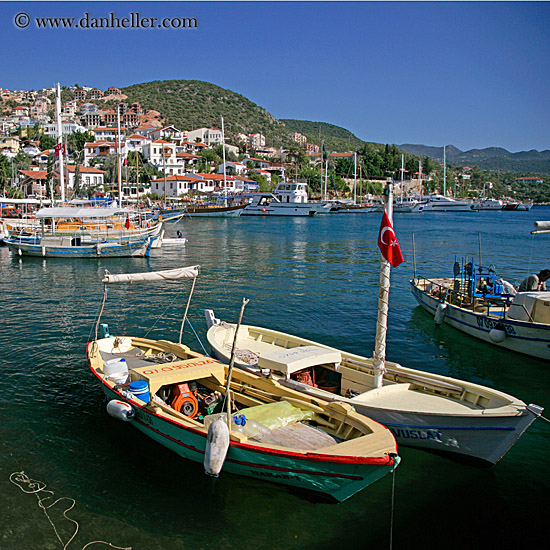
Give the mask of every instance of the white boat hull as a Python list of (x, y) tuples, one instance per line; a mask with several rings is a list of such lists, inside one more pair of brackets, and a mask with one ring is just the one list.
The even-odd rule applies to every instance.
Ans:
[[(493, 389), (443, 376), (407, 368), (394, 363), (386, 363), (387, 371), (382, 388), (374, 388), (372, 359), (363, 357), (294, 336), (263, 328), (243, 325), (238, 334), (235, 366), (246, 369), (251, 369), (250, 357), (256, 355), (257, 364), (281, 350), (295, 356), (303, 345), (341, 353), (341, 364), (333, 370), (341, 376), (339, 394), (291, 378), (273, 370), (264, 372), (277, 379), (280, 383), (310, 396), (331, 401), (342, 401), (353, 405), (356, 411), (377, 421), (389, 428), (399, 444), (448, 454), (465, 459), (494, 464), (505, 454), (541, 412), (538, 406), (528, 406), (518, 399)], [(212, 314), (208, 314), (213, 322), (206, 335), (214, 353), (221, 361), (229, 362), (231, 344), (235, 325), (216, 322)], [(347, 396), (349, 388), (359, 395)], [(328, 365), (319, 363), (323, 368)]]
[[(502, 348), (542, 359), (550, 360), (550, 326), (539, 323), (533, 323), (504, 318), (497, 318), (496, 316), (472, 311), (447, 303), (446, 311), (443, 322), (469, 335)], [(428, 312), (435, 316), (438, 305), (443, 303), (443, 301), (418, 288), (413, 280), (411, 286), (413, 294), (419, 305)], [(493, 329), (504, 331), (505, 335), (502, 341), (496, 341), (490, 336)]]

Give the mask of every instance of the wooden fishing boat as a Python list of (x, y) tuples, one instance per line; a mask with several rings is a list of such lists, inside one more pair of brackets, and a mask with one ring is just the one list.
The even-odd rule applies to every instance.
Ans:
[[(494, 389), (444, 376), (412, 369), (387, 361), (382, 388), (374, 388), (374, 359), (353, 354), (295, 336), (257, 326), (241, 325), (236, 338), (236, 366), (276, 381), (311, 397), (352, 405), (357, 411), (389, 427), (399, 444), (475, 459), (491, 464), (496, 463), (512, 446), (540, 413), (542, 409)], [(236, 325), (216, 320), (210, 310), (206, 311), (210, 326), (206, 335), (216, 357), (225, 363), (229, 361), (230, 353), (229, 346), (235, 336)]]
[(494, 389), (444, 376), (412, 369), (385, 360), (385, 344), (389, 295), (390, 265), (399, 265), (403, 260), (391, 221), (392, 185), (387, 184), (386, 209), (379, 232), (379, 245), (381, 249), (380, 287), (375, 350), (372, 358), (364, 357), (288, 334), (254, 326), (239, 326), (217, 320), (212, 310), (206, 311), (208, 341), (215, 355), (222, 361), (228, 361), (228, 342), (234, 342), (233, 358), (237, 366), (258, 373), (311, 397), (317, 397), (352, 405), (357, 411), (387, 426), (395, 436), (398, 443), (448, 454), (465, 459), (491, 464), (495, 463), (510, 449), (543, 409), (535, 405), (528, 405), (516, 398)]
[[(257, 375), (235, 369), (231, 376), (229, 367), (214, 359), (195, 352), (183, 344), (125, 336), (111, 336), (103, 324), (104, 337), (96, 339), (87, 345), (88, 365), (109, 400), (107, 411), (115, 417), (124, 420), (153, 439), (187, 459), (207, 464), (216, 443), (212, 426), (227, 425), (227, 407), (222, 402), (228, 394), (230, 407), (229, 434), (223, 471), (271, 481), (328, 495), (338, 501), (343, 501), (393, 470), (399, 463), (395, 440), (391, 432), (378, 423), (355, 412), (351, 405), (304, 398), (300, 393)], [(153, 273), (118, 276), (107, 274), (103, 282), (172, 279), (199, 274), (197, 267)]]
[(542, 359), (550, 360), (550, 292), (516, 292), (513, 286), (499, 278), (493, 269), (476, 268), (473, 262), (462, 262), (454, 263), (454, 278), (431, 278), (417, 277), (410, 281), (412, 291), (415, 298), (421, 307), (434, 316), (436, 324), (445, 323), (469, 335), (505, 349)]

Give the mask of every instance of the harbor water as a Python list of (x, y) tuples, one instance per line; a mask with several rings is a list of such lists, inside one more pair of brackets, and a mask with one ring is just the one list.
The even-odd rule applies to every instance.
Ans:
[[(0, 495), (0, 549), (127, 548), (146, 550), (300, 549), (457, 548), (495, 548), (544, 547), (547, 542), (547, 498), (550, 493), (550, 424), (539, 418), (495, 467), (484, 469), (404, 446), (398, 448), (403, 461), (397, 470), (340, 505), (327, 502), (314, 495), (264, 481), (222, 473), (216, 482), (204, 475), (202, 464), (187, 462), (106, 412), (104, 396), (86, 365), (86, 343), (91, 340), (103, 293), (102, 276), (106, 269), (112, 273), (160, 270), (199, 264), (201, 268), (182, 341), (199, 352), (206, 346), (204, 308), (212, 308), (218, 318), (236, 323), (243, 297), (250, 299), (242, 322), (273, 328), (363, 355), (372, 355), (375, 339), (380, 260), (377, 238), (381, 219), (380, 214), (333, 214), (302, 218), (184, 219), (166, 229), (171, 237), (179, 229), (188, 240), (187, 246), (152, 250), (150, 258), (90, 259), (47, 259), (19, 257), (0, 247), (0, 272), (3, 320), (0, 332)], [(530, 212), (500, 212), (397, 214), (393, 222), (406, 262), (391, 272), (387, 358), (406, 366), (484, 384), (546, 408), (545, 416), (550, 417), (550, 364), (478, 342), (448, 326), (437, 327), (431, 317), (416, 305), (408, 284), (414, 273), (425, 277), (452, 276), (455, 258), (467, 257), (495, 267), (499, 275), (512, 282), (550, 266), (550, 235), (530, 235), (535, 220), (550, 220), (550, 207), (534, 207)], [(136, 335), (177, 341), (191, 284), (187, 281), (111, 286), (102, 318), (113, 335)]]

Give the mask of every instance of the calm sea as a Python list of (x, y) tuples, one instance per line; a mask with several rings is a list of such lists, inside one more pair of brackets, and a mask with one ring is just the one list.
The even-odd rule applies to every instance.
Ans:
[[(68, 549), (120, 547), (145, 550), (200, 549), (352, 549), (389, 548), (391, 538), (394, 548), (497, 548), (542, 547), (547, 545), (547, 499), (550, 487), (550, 425), (539, 419), (494, 468), (480, 469), (402, 446), (402, 462), (394, 477), (388, 476), (342, 504), (327, 504), (279, 485), (223, 473), (216, 483), (204, 475), (202, 465), (185, 461), (133, 429), (107, 415), (102, 394), (87, 369), (85, 351), (102, 299), (101, 274), (163, 269), (199, 264), (201, 269), (189, 315), (198, 337), (187, 327), (183, 341), (200, 352), (205, 341), (204, 308), (213, 308), (219, 318), (236, 322), (243, 296), (250, 299), (243, 321), (291, 333), (367, 356), (374, 347), (379, 268), (378, 234), (379, 214), (332, 215), (304, 219), (244, 218), (225, 220), (188, 219), (167, 228), (170, 234), (180, 229), (189, 240), (186, 248), (154, 250), (149, 259), (77, 260), (19, 258), (0, 248), (0, 279), (2, 283), (2, 328), (0, 332), (0, 494), (0, 549)], [(407, 263), (392, 271), (387, 358), (407, 366), (486, 384), (546, 408), (550, 418), (550, 369), (548, 363), (499, 350), (445, 326), (436, 328), (432, 318), (417, 307), (407, 284), (414, 272), (426, 276), (451, 276), (455, 256), (482, 257), (483, 265), (494, 264), (499, 274), (513, 282), (550, 265), (550, 235), (530, 236), (534, 220), (550, 220), (549, 207), (535, 207), (529, 212), (397, 214), (394, 225)], [(113, 334), (142, 335), (176, 340), (190, 285), (186, 282), (111, 287), (103, 317)], [(35, 492), (18, 472), (22, 472), (42, 490)]]

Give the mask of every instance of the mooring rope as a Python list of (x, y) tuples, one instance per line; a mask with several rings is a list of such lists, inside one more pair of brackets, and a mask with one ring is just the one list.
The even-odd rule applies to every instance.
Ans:
[[(51, 490), (47, 490), (46, 486), (43, 482), (32, 480), (22, 471), (18, 472), (13, 472), (10, 476), (10, 482), (18, 487), (26, 494), (34, 494), (37, 499), (38, 506), (42, 509), (54, 531), (57, 538), (64, 550), (72, 543), (79, 530), (79, 523), (67, 515), (76, 505), (76, 500), (69, 497), (62, 497), (47, 505), (43, 503), (53, 498), (54, 494)], [(74, 534), (64, 543), (52, 519), (48, 513), (48, 509), (53, 507), (58, 503), (65, 500), (71, 504), (63, 512), (63, 517), (68, 521), (75, 525)], [(118, 550), (132, 550), (132, 547), (120, 547), (105, 541), (93, 541), (84, 545), (81, 550), (84, 550), (93, 544), (102, 544)], [(41, 496), (41, 493), (48, 496)]]
[(393, 544), (393, 534), (394, 516), (395, 494), (395, 476), (396, 468), (394, 468), (392, 472), (392, 482), (391, 501), (390, 524), (390, 532), (389, 545), (389, 549), (392, 550)]

